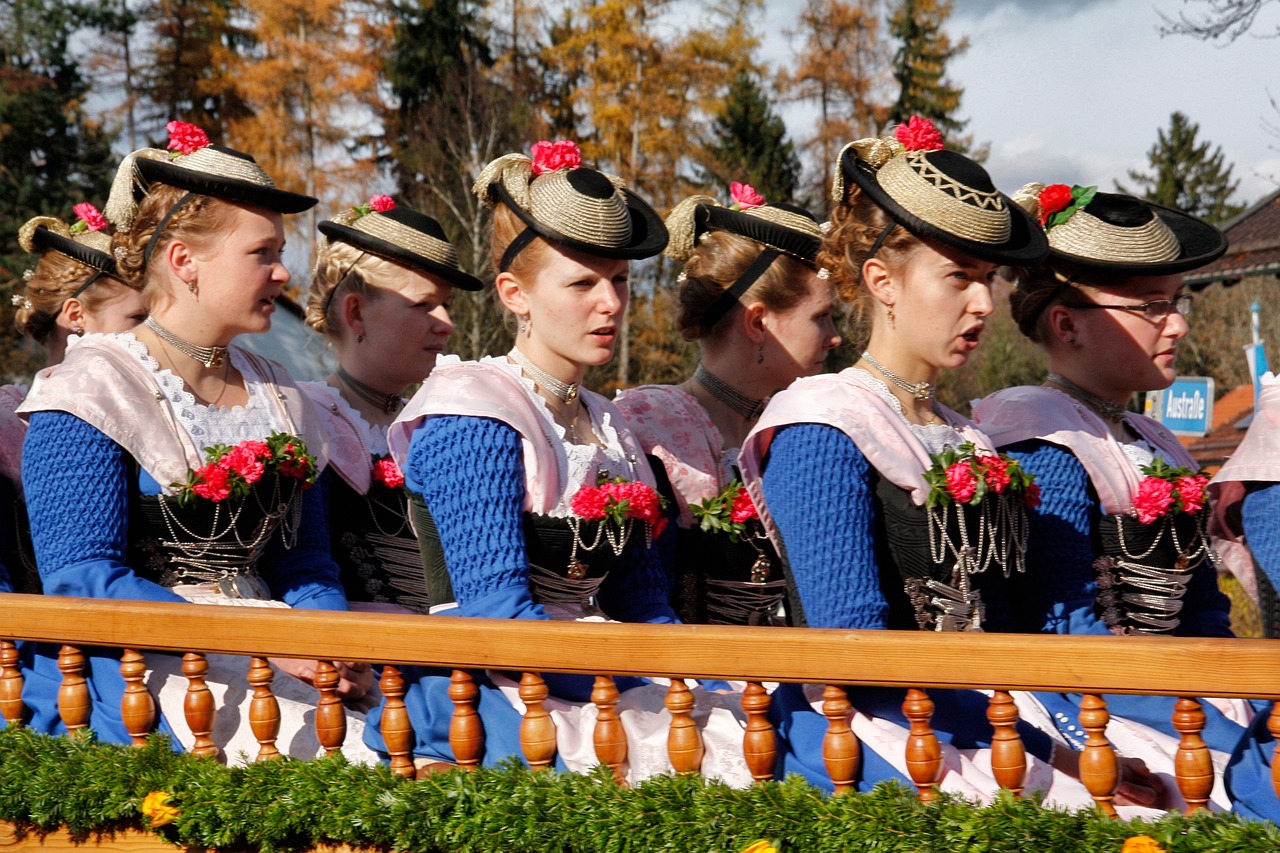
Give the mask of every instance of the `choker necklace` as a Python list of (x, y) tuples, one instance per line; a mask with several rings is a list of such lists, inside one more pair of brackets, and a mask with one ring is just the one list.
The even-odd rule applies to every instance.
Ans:
[(143, 324), (170, 346), (182, 353), (201, 363), (207, 368), (216, 368), (222, 366), (227, 353), (227, 346), (213, 346), (207, 347), (197, 346), (177, 336), (159, 324), (152, 316), (148, 316)]
[(385, 394), (354, 378), (339, 364), (334, 373), (345, 384), (358, 396), (381, 411), (389, 414), (395, 412), (403, 405), (404, 401), (399, 393)]
[(578, 396), (580, 385), (575, 383), (566, 383), (556, 378), (538, 367), (517, 348), (513, 348), (507, 355), (513, 361), (541, 387), (566, 404), (574, 401)]
[(912, 383), (902, 378), (877, 361), (868, 351), (863, 351), (861, 358), (900, 388), (910, 394), (917, 400), (931, 400), (936, 393), (936, 384), (926, 381)]
[(764, 407), (764, 399), (754, 399), (743, 394), (719, 378), (699, 363), (694, 374), (694, 380), (716, 399), (747, 420), (752, 420), (760, 414)]
[(1059, 386), (1067, 393), (1092, 410), (1104, 420), (1114, 423), (1121, 423), (1127, 411), (1125, 406), (1104, 399), (1084, 389), (1067, 379), (1055, 373), (1050, 373), (1045, 380)]

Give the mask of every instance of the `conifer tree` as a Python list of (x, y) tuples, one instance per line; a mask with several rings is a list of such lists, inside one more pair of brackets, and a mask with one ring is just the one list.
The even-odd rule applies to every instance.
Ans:
[(722, 110), (712, 123), (710, 143), (704, 148), (701, 178), (720, 185), (726, 192), (731, 180), (750, 184), (770, 202), (791, 202), (798, 188), (800, 179), (800, 163), (793, 143), (788, 139), (784, 122), (774, 111), (758, 79), (749, 72), (738, 72), (732, 82)]
[(893, 75), (899, 86), (898, 96), (891, 109), (890, 123), (902, 123), (915, 114), (930, 119), (948, 139), (949, 147), (955, 147), (955, 138), (967, 123), (955, 117), (964, 91), (946, 78), (947, 64), (968, 49), (968, 41), (965, 37), (954, 43), (942, 28), (952, 12), (951, 0), (901, 0), (890, 16), (889, 32), (899, 43), (893, 59)]
[(1220, 223), (1243, 211), (1245, 206), (1229, 202), (1240, 182), (1232, 179), (1233, 166), (1225, 163), (1224, 152), (1207, 141), (1198, 141), (1199, 126), (1182, 113), (1175, 111), (1171, 116), (1168, 130), (1158, 129), (1156, 142), (1147, 154), (1151, 172), (1128, 170), (1128, 176), (1136, 188), (1131, 190), (1116, 182), (1117, 189), (1160, 204), (1177, 208), (1215, 223)]

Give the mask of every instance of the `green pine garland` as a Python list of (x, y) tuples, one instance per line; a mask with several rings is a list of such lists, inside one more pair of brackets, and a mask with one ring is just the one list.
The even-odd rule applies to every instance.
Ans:
[(437, 774), (417, 783), (394, 777), (387, 768), (348, 764), (341, 756), (306, 762), (282, 760), (235, 768), (173, 752), (167, 738), (157, 735), (141, 750), (99, 743), (87, 736), (51, 737), (12, 728), (0, 732), (0, 816), (26, 833), (66, 828), (80, 841), (121, 830), (149, 828), (138, 807), (149, 792), (167, 791), (180, 812), (174, 823), (152, 830), (178, 845), (226, 850), (296, 851), (324, 843), (422, 853), (522, 853), (618, 853), (662, 851), (737, 853), (759, 838), (778, 840), (782, 852), (950, 853), (954, 851), (1088, 853), (1119, 852), (1126, 837), (1150, 835), (1170, 853), (1280, 850), (1280, 829), (1270, 823), (1249, 823), (1232, 816), (1171, 814), (1152, 824), (1111, 820), (1090, 811), (1065, 813), (1006, 796), (983, 808), (946, 794), (926, 806), (904, 787), (885, 783), (870, 794), (829, 798), (797, 777), (740, 790), (696, 777), (659, 777), (628, 790), (615, 784), (605, 769), (591, 775), (532, 772), (513, 760), (500, 768)]

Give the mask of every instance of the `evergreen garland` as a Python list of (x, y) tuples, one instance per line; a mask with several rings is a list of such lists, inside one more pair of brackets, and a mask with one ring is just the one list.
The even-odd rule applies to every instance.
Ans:
[(13, 822), (23, 834), (66, 828), (82, 842), (119, 830), (149, 828), (138, 807), (149, 792), (166, 791), (179, 811), (173, 823), (151, 830), (177, 845), (228, 850), (297, 851), (324, 844), (406, 851), (626, 853), (630, 851), (737, 853), (758, 839), (774, 839), (782, 853), (983, 851), (1001, 853), (1043, 850), (1059, 853), (1119, 853), (1126, 838), (1147, 834), (1171, 853), (1280, 850), (1280, 829), (1270, 823), (1250, 823), (1229, 815), (1166, 816), (1154, 823), (1116, 821), (1090, 811), (1066, 813), (1005, 795), (984, 808), (945, 794), (927, 806), (903, 786), (885, 784), (868, 794), (828, 797), (798, 777), (741, 790), (696, 777), (658, 777), (629, 790), (616, 784), (604, 768), (592, 775), (532, 772), (514, 760), (498, 768), (436, 774), (417, 782), (394, 777), (387, 768), (350, 764), (339, 756), (303, 762), (284, 759), (235, 768), (174, 752), (167, 738), (156, 735), (141, 749), (95, 743), (91, 736), (48, 737), (15, 727), (0, 732), (0, 819)]

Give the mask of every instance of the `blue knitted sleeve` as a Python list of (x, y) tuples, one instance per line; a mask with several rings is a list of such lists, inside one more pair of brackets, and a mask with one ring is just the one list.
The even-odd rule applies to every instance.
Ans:
[(24, 445), (23, 478), (38, 568), (45, 594), (107, 598), (182, 602), (180, 597), (161, 586), (139, 577), (124, 563), (128, 530), (128, 467), (123, 449), (100, 431), (66, 412), (50, 411), (33, 413)]
[(322, 475), (313, 486), (303, 493), (301, 518), (295, 536), (278, 532), (273, 536), (262, 564), (262, 573), (272, 591), (273, 596), (296, 608), (322, 610), (347, 610), (347, 599), (339, 577), (339, 569), (331, 554), (328, 519), (328, 478)]
[(1280, 517), (1280, 483), (1262, 485), (1249, 491), (1244, 500), (1242, 508), (1242, 522), (1247, 542), (1256, 562), (1276, 588), (1280, 590), (1280, 525), (1277, 521)]
[(826, 425), (804, 424), (782, 428), (775, 437), (765, 462), (763, 485), (766, 503), (778, 529), (808, 624), (812, 627), (837, 628), (887, 628), (889, 606), (881, 591), (875, 544), (875, 516), (870, 465), (855, 443), (838, 429)]
[(13, 588), (10, 576), (4, 561), (14, 553), (14, 546), (18, 533), (15, 527), (15, 495), (13, 487), (9, 480), (4, 477), (0, 477), (0, 593), (12, 592)]

